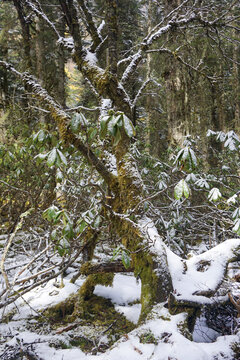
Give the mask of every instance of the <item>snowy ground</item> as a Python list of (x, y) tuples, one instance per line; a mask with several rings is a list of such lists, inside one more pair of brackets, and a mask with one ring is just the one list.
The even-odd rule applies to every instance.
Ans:
[[(203, 317), (198, 320), (193, 336), (194, 341), (191, 340), (185, 325), (186, 314), (170, 315), (167, 309), (161, 304), (156, 305), (146, 321), (129, 333), (124, 335), (109, 349), (104, 353), (86, 354), (77, 347), (61, 348), (55, 348), (52, 344), (59, 343), (68, 344), (68, 331), (61, 333), (44, 328), (34, 332), (34, 325), (40, 326), (35, 318), (39, 311), (50, 306), (58, 303), (77, 291), (85, 279), (79, 278), (74, 285), (70, 283), (71, 274), (64, 279), (64, 288), (56, 287), (56, 280), (52, 280), (43, 286), (32, 290), (17, 301), (1, 311), (1, 316), (14, 310), (14, 314), (9, 323), (0, 323), (0, 359), (8, 359), (15, 360), (24, 358), (11, 356), (17, 348), (32, 350), (37, 357), (31, 359), (52, 360), (124, 360), (128, 359), (135, 360), (216, 360), (220, 359), (239, 360), (233, 352), (232, 348), (240, 343), (240, 333), (234, 335), (222, 336), (207, 327)], [(232, 242), (227, 242), (224, 246), (208, 251), (202, 256), (196, 256), (188, 260), (186, 269), (182, 272), (182, 263), (179, 258), (169, 253), (169, 263), (172, 275), (174, 275), (174, 287), (179, 298), (195, 299), (194, 291), (205, 290), (215, 286), (216, 276), (214, 282), (212, 278), (213, 275), (211, 265), (217, 262), (216, 268), (220, 275), (225, 258), (229, 254)], [(140, 295), (140, 283), (137, 283), (132, 274), (118, 275), (114, 277), (113, 287), (96, 286), (94, 294), (110, 299), (113, 303), (116, 310), (122, 313), (136, 325), (142, 308), (138, 302)], [(97, 338), (99, 343), (106, 341), (106, 334), (103, 333), (101, 338)], [(200, 271), (196, 271), (200, 260), (204, 268)], [(202, 297), (198, 296), (199, 302), (203, 301)]]

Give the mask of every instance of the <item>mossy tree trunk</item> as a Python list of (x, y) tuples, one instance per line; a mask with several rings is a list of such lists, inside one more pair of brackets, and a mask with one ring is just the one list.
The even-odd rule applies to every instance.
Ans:
[[(141, 278), (141, 299), (142, 309), (141, 320), (150, 311), (151, 307), (154, 303), (166, 301), (171, 291), (173, 290), (171, 277), (168, 268), (166, 250), (164, 245), (161, 241), (160, 236), (157, 240), (152, 238), (149, 234), (143, 207), (144, 199), (144, 193), (142, 180), (137, 168), (135, 161), (129, 152), (129, 140), (125, 135), (115, 149), (115, 153), (117, 161), (118, 176), (113, 188), (111, 182), (109, 185), (110, 189), (114, 194), (111, 204), (111, 219), (112, 225), (116, 232), (120, 237), (123, 244), (130, 253), (132, 258), (132, 263), (134, 270), (135, 276)], [(130, 220), (129, 215), (132, 210), (135, 220)], [(152, 242), (158, 241), (158, 249)]]

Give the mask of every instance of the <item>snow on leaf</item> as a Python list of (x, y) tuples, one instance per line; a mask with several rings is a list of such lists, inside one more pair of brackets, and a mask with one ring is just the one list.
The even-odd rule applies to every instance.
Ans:
[(186, 160), (188, 158), (189, 154), (189, 149), (187, 145), (183, 150), (182, 160)]
[(80, 219), (78, 222), (77, 231), (76, 229), (77, 233), (78, 234), (79, 234), (83, 232), (87, 225), (87, 224), (84, 220)]
[(191, 173), (189, 174), (188, 174), (185, 180), (187, 182), (191, 182), (195, 183), (197, 179), (195, 175), (196, 174)]
[(240, 234), (240, 219), (237, 219), (235, 222), (235, 224), (232, 230), (234, 232), (238, 234), (239, 236)]
[(88, 122), (83, 114), (79, 113), (76, 113), (73, 117), (71, 121), (71, 127), (74, 132), (78, 132), (81, 126), (87, 126), (88, 124)]
[(240, 140), (237, 134), (232, 130), (228, 132), (227, 131), (227, 135), (226, 133), (227, 138), (231, 138), (236, 141), (239, 142), (240, 142)]
[(190, 190), (188, 185), (184, 179), (183, 179), (178, 182), (179, 183), (175, 186), (174, 191), (174, 196), (176, 200), (180, 200), (183, 195), (187, 198), (188, 198), (190, 194)]
[(205, 187), (207, 189), (211, 188), (210, 187), (207, 181), (206, 180), (201, 178), (202, 179), (197, 180), (195, 184), (195, 185), (201, 187), (199, 188), (203, 188)]
[(113, 117), (114, 116), (110, 116), (109, 115), (105, 116), (101, 118), (100, 127), (100, 138), (103, 139), (104, 139), (107, 133), (108, 126), (107, 126), (109, 121), (110, 122)]
[(235, 204), (237, 200), (237, 194), (235, 194), (227, 200), (227, 204)]
[(181, 161), (182, 157), (184, 153), (184, 149), (181, 149), (178, 153), (174, 162), (174, 164), (179, 164)]
[(206, 136), (209, 137), (217, 134), (215, 133), (217, 132), (211, 131), (213, 130), (208, 129)]
[(197, 159), (193, 150), (187, 146), (186, 147), (180, 150), (177, 155), (175, 162), (179, 167), (180, 163), (182, 165), (186, 164), (187, 159), (188, 161), (188, 169), (195, 169), (197, 165)]
[(38, 132), (38, 136), (37, 137), (39, 142), (43, 142), (45, 138), (45, 134), (43, 130), (41, 130)]
[(191, 167), (194, 168), (197, 166), (197, 159), (193, 150), (191, 149), (189, 149), (189, 156), (191, 160)]
[(61, 182), (63, 179), (63, 174), (59, 168), (58, 168), (56, 172), (56, 178), (57, 182)]
[(185, 198), (188, 198), (190, 194), (190, 189), (188, 185), (184, 179), (183, 181), (183, 191)]
[(238, 208), (233, 212), (232, 217), (233, 219), (237, 219), (240, 218), (240, 208)]
[(231, 138), (229, 138), (225, 141), (224, 146), (225, 147), (229, 148), (230, 151), (232, 151), (236, 150), (235, 141)]
[(129, 138), (130, 137), (135, 136), (135, 130), (133, 125), (131, 121), (128, 117), (123, 114), (123, 117), (122, 115), (124, 129), (125, 131)]
[(56, 206), (53, 205), (51, 206), (44, 211), (42, 216), (44, 217), (42, 218), (49, 220), (47, 221), (51, 221), (55, 219), (59, 210)]
[(130, 258), (127, 252), (123, 250), (122, 251), (122, 262), (125, 268), (128, 269), (130, 266)]
[(219, 200), (222, 196), (221, 192), (218, 190), (220, 189), (214, 188), (210, 190), (208, 197), (209, 201), (213, 201), (215, 202)]
[(175, 199), (179, 200), (182, 196), (183, 194), (182, 180), (175, 186), (174, 191), (174, 195)]
[(230, 169), (230, 167), (225, 165), (223, 165), (222, 168), (223, 171), (229, 171)]
[(35, 159), (38, 159), (43, 160), (47, 158), (45, 157), (47, 157), (49, 153), (41, 153), (37, 155), (36, 154)]
[(162, 190), (167, 188), (167, 185), (165, 181), (161, 180), (158, 182), (158, 186), (159, 190)]
[(73, 227), (72, 223), (67, 223), (63, 229), (63, 234), (66, 239), (72, 239), (74, 235)]
[(119, 116), (112, 116), (109, 122), (108, 123), (108, 130), (112, 136), (115, 136), (116, 134), (116, 126), (118, 122), (121, 118), (122, 115), (117, 115)]
[(56, 161), (57, 157), (57, 149), (55, 148), (49, 152), (47, 161), (47, 165), (50, 167), (54, 165)]
[(225, 141), (226, 137), (226, 134), (224, 132), (220, 131), (218, 132), (217, 133), (217, 138), (215, 138), (221, 142)]
[(64, 163), (62, 164), (67, 165), (67, 160), (65, 156), (61, 151), (57, 149), (57, 153), (61, 163)]

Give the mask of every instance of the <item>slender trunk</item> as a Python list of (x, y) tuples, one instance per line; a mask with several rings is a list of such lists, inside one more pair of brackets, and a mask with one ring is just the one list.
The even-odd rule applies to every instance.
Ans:
[[(239, 51), (239, 45), (237, 42), (234, 44), (233, 53), (233, 76), (234, 82), (233, 80), (234, 92), (234, 100), (235, 106), (234, 119), (234, 127), (236, 131), (240, 131), (240, 104), (239, 95), (240, 91), (239, 78), (239, 55), (238, 57)], [(234, 30), (234, 34), (237, 39), (237, 30)]]
[(25, 62), (25, 66), (28, 71), (32, 68), (31, 53), (30, 54), (31, 48), (31, 40), (29, 24), (26, 19), (26, 15), (24, 12), (23, 5), (22, 7), (22, 2), (17, 0), (13, 0), (14, 5), (17, 11), (22, 30), (23, 43)]
[[(211, 102), (212, 100), (211, 107), (211, 122), (212, 130), (215, 131), (221, 131), (221, 125), (219, 120), (218, 107), (217, 98), (218, 96), (217, 91), (217, 87), (215, 84), (211, 84)], [(208, 156), (208, 162), (210, 166), (215, 167), (217, 166), (219, 159), (219, 151), (221, 151), (222, 147), (221, 143), (216, 140), (215, 138), (211, 137), (209, 141)]]
[[(43, 29), (41, 25), (41, 19), (37, 18), (36, 19), (36, 29), (37, 35), (35, 45), (36, 66), (36, 73), (37, 77), (39, 80), (40, 85), (44, 87), (44, 70), (45, 56), (43, 39), (42, 35)], [(43, 124), (47, 123), (46, 119), (46, 115), (40, 111), (39, 116), (39, 122)]]
[[(59, 104), (64, 108), (65, 108), (66, 104), (66, 100), (65, 83), (66, 79), (65, 78), (65, 55), (64, 48), (62, 47), (58, 47), (57, 50), (57, 61), (56, 65), (58, 76), (57, 83), (57, 87), (55, 91)], [(57, 24), (57, 26), (59, 33), (62, 37), (64, 37), (65, 29), (65, 23), (64, 18), (60, 15), (62, 14), (58, 14), (59, 20)]]
[(108, 29), (108, 64), (109, 70), (112, 74), (117, 75), (118, 50), (118, 32), (117, 1), (115, 0), (107, 0), (106, 3), (107, 3), (106, 12), (106, 22)]
[[(152, 112), (151, 110), (152, 106), (152, 102), (151, 95), (147, 95), (147, 112), (146, 123), (145, 148), (147, 152), (150, 152), (151, 138), (151, 122), (152, 124), (151, 118)], [(147, 27), (148, 29), (148, 33), (150, 33), (152, 26), (152, 6), (153, 8), (152, 0), (148, 0), (148, 22)], [(149, 80), (151, 76), (151, 55), (149, 52), (147, 55), (147, 80)]]

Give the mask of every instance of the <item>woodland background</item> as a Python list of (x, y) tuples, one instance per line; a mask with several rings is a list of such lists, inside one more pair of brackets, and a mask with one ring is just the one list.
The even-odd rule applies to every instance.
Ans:
[[(233, 237), (239, 239), (240, 234), (239, 179), (240, 81), (239, 66), (240, 62), (239, 27), (240, 9), (238, 1), (122, 0), (77, 0), (20, 0), (0, 2), (0, 235), (7, 241), (2, 246), (1, 272), (4, 278), (2, 307), (18, 299), (14, 286), (19, 285), (23, 295), (33, 288), (59, 275), (64, 279), (67, 270), (79, 258), (72, 283), (83, 275), (88, 277), (78, 299), (66, 309), (75, 316), (83, 314), (83, 301), (91, 299), (96, 283), (111, 284), (112, 273), (132, 271), (142, 284), (140, 321), (144, 320), (154, 304), (166, 300), (173, 289), (166, 259), (166, 246), (184, 259), (195, 253), (202, 253)], [(26, 267), (30, 272), (27, 277), (12, 281), (5, 267), (11, 249), (16, 254), (32, 254)], [(150, 222), (161, 238), (161, 256), (152, 250), (152, 238), (144, 229)], [(239, 300), (231, 299), (235, 317), (239, 311)], [(108, 258), (93, 257), (96, 248)], [(229, 261), (239, 260), (239, 244), (238, 251)], [(224, 321), (211, 326), (220, 329)], [(57, 253), (60, 259), (56, 266), (54, 258)], [(19, 233), (28, 234), (22, 238), (15, 238)], [(211, 297), (216, 289), (211, 294), (204, 291), (204, 296)], [(203, 263), (201, 272), (210, 264)], [(41, 259), (41, 265), (34, 266)]]

